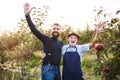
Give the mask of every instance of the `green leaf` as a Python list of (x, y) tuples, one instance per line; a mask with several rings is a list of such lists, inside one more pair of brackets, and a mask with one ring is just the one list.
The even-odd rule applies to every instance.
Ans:
[(119, 12), (120, 14), (120, 10), (119, 9), (116, 13), (116, 16)]

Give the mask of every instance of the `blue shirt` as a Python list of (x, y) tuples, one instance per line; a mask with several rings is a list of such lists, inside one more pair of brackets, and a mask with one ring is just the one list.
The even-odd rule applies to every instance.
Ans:
[[(82, 62), (82, 55), (83, 55), (83, 53), (84, 53), (90, 50), (90, 44), (76, 45), (76, 48), (74, 47), (70, 47), (69, 44), (68, 45), (65, 45), (62, 47), (62, 56), (64, 56), (65, 52), (66, 52), (66, 49), (67, 49), (67, 52), (75, 52), (77, 47), (77, 51), (80, 56), (80, 58)], [(69, 47), (69, 48), (68, 47)], [(68, 49), (67, 48), (68, 48)]]

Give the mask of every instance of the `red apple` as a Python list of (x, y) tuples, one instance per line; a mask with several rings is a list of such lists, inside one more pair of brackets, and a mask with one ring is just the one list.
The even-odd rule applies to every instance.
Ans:
[(95, 49), (99, 51), (102, 50), (103, 50), (103, 44), (98, 43), (96, 44), (95, 45)]
[(108, 67), (103, 67), (103, 72), (105, 73), (109, 73), (109, 71)]
[(115, 24), (116, 23), (120, 20), (117, 18), (112, 18), (111, 21), (111, 23)]
[(1, 64), (4, 64), (3, 60), (2, 62), (1, 60)]

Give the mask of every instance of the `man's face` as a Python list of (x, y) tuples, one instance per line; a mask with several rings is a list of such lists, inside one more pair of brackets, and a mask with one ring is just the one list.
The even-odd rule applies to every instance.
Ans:
[(70, 37), (69, 35), (68, 41), (71, 46), (75, 46), (77, 44), (78, 40), (77, 36), (73, 35), (71, 35)]
[(52, 28), (52, 36), (56, 38), (59, 37), (60, 31), (60, 26), (56, 25), (53, 25)]

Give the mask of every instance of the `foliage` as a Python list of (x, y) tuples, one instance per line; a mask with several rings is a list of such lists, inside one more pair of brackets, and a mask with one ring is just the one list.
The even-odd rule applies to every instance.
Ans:
[(95, 71), (94, 73), (95, 64), (97, 64), (97, 59), (95, 54), (91, 54), (88, 52), (83, 55), (82, 64), (82, 69), (84, 77), (85, 80), (100, 80), (100, 77), (102, 76), (96, 75)]
[(78, 43), (83, 44), (85, 44), (91, 42), (93, 37), (94, 37), (95, 31), (96, 30), (90, 30), (90, 26), (88, 25), (86, 25), (86, 29), (83, 31), (78, 31), (78, 34), (80, 34), (80, 39)]
[[(33, 35), (29, 29), (28, 25), (25, 19), (20, 19), (19, 26), (20, 29), (16, 32), (11, 33), (7, 34), (2, 34), (0, 37), (0, 78), (2, 79), (9, 80), (7, 79), (15, 80), (13, 79), (22, 80), (38, 80), (40, 77), (40, 73), (39, 68), (41, 67), (41, 63), (42, 59), (41, 60), (40, 54), (42, 50), (43, 47), (41, 41), (40, 41)], [(119, 70), (120, 64), (120, 18), (118, 17), (114, 18), (111, 18), (111, 21), (109, 21), (108, 20), (107, 25), (102, 32), (101, 37), (100, 35), (99, 43), (100, 43), (104, 44), (104, 48), (102, 51), (98, 51), (94, 49), (89, 52), (87, 57), (85, 56), (83, 57), (85, 57), (82, 63), (84, 73), (87, 75), (89, 74), (90, 76), (86, 76), (86, 80), (87, 79), (99, 80), (100, 76), (101, 76), (103, 80), (118, 80), (120, 76), (120, 68)], [(47, 12), (48, 7), (44, 5), (43, 9), (34, 7), (33, 8), (31, 13), (32, 19), (35, 24), (37, 29), (41, 31), (43, 33), (50, 36), (50, 30), (46, 31), (42, 29), (42, 25), (44, 25), (45, 20), (47, 17), (48, 10)], [(80, 35), (81, 39), (80, 39), (79, 43), (82, 44), (86, 43), (91, 42), (94, 35), (94, 30), (90, 30), (88, 23), (86, 26), (86, 30), (82, 31), (76, 31), (77, 34)], [(67, 35), (72, 32), (72, 30), (71, 26), (67, 25), (63, 25), (63, 31), (60, 36), (60, 39), (65, 43), (63, 44), (67, 44)], [(95, 22), (100, 21), (102, 15), (102, 18), (105, 18), (110, 15), (109, 14), (104, 12), (106, 11), (102, 9), (104, 8), (100, 8), (98, 11), (95, 9), (96, 14), (95, 17)], [(116, 15), (118, 15), (120, 11), (119, 9), (116, 13)], [(93, 76), (97, 77), (93, 79)], [(96, 60), (95, 55), (95, 53), (97, 58)], [(93, 72), (94, 70), (95, 72), (95, 73)], [(97, 73), (97, 75), (94, 74)]]
[(103, 31), (103, 32), (101, 36), (99, 41), (104, 44), (104, 50), (102, 51), (96, 51), (96, 52), (98, 59), (98, 63), (96, 65), (95, 72), (100, 75), (102, 76), (102, 80), (119, 80), (120, 78), (120, 68), (119, 70), (120, 64), (120, 25), (119, 27), (120, 22), (120, 18), (111, 18), (111, 21), (108, 21), (107, 25)]
[(60, 37), (64, 44), (67, 44), (67, 37), (69, 33), (73, 32), (71, 27), (67, 25), (63, 25), (62, 31), (60, 35)]
[[(35, 51), (39, 51), (42, 50), (42, 43), (32, 34), (31, 33), (29, 30), (28, 25), (25, 19), (20, 19), (19, 26), (19, 30), (16, 32), (2, 35), (1, 37), (0, 35), (0, 63), (1, 61), (0, 66), (0, 70), (6, 70), (14, 72), (14, 68), (18, 73), (19, 77), (16, 77), (12, 76), (18, 80), (31, 80), (31, 79), (35, 80), (36, 79), (34, 78), (39, 79), (40, 75), (39, 67), (41, 66), (41, 58), (40, 58), (33, 56), (33, 54)], [(35, 8), (35, 7), (32, 9), (31, 16), (34, 18), (32, 19), (37, 28), (42, 32), (44, 32), (41, 27), (44, 23), (45, 19), (47, 16), (47, 11), (48, 7), (46, 6), (45, 5), (42, 9), (40, 8)], [(3, 79), (8, 77), (7, 75), (3, 75)], [(5, 65), (8, 64), (10, 65), (9, 66), (7, 65), (8, 66)], [(11, 62), (9, 63), (8, 62), (11, 60)], [(1, 72), (0, 75), (2, 74)], [(36, 14), (38, 15), (35, 15)]]

